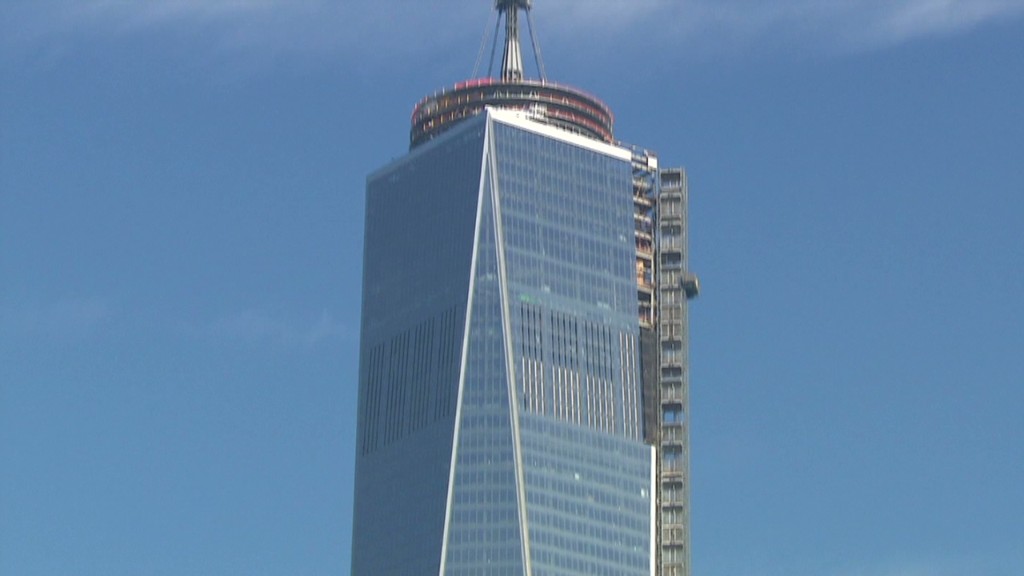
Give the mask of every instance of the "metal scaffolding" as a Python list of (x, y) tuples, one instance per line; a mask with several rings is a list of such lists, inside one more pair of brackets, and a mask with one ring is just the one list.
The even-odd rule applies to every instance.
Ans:
[(690, 576), (690, 511), (688, 365), (688, 332), (687, 301), (697, 295), (699, 288), (696, 277), (687, 270), (687, 184), (685, 171), (680, 168), (659, 169), (656, 156), (648, 152), (635, 150), (632, 159), (638, 310), (638, 317), (641, 330), (641, 355), (644, 398), (644, 441), (655, 447), (656, 457), (655, 572), (656, 576)]
[(660, 170), (656, 217), (657, 225), (656, 257), (657, 269), (658, 394), (660, 411), (657, 443), (657, 492), (658, 510), (656, 522), (658, 543), (656, 563), (659, 576), (690, 576), (689, 372), (688, 351), (688, 318), (687, 301), (695, 297), (699, 290), (697, 280), (687, 269), (687, 181), (685, 171), (680, 168)]

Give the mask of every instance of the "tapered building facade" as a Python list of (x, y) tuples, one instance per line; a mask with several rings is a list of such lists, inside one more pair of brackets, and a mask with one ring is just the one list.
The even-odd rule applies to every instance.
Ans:
[[(524, 0), (497, 0), (508, 30), (501, 78), (470, 81), (422, 100), (414, 112), (410, 153), (368, 177), (367, 187), (352, 574), (356, 576), (415, 575), (615, 575), (685, 574), (688, 569), (688, 438), (686, 432), (685, 300), (696, 288), (685, 271), (685, 178), (682, 172), (659, 170), (653, 154), (613, 141), (610, 111), (592, 96), (544, 81), (523, 81), (515, 17), (530, 4)], [(659, 219), (663, 188), (667, 191), (677, 218)]]

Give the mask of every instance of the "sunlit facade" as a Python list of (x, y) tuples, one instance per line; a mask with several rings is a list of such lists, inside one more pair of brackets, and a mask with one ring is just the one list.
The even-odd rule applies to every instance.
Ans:
[(532, 120), (528, 112), (489, 109), (412, 150), (368, 179), (353, 558), (354, 576), (524, 574), (650, 575), (653, 567), (655, 450), (644, 442), (644, 407), (637, 300), (633, 151)]

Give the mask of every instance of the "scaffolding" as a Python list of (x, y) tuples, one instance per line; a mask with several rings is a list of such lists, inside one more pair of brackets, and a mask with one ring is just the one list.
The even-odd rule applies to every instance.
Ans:
[(690, 576), (690, 510), (688, 364), (688, 332), (687, 301), (697, 296), (699, 287), (696, 277), (687, 270), (687, 183), (685, 171), (680, 168), (659, 169), (657, 158), (648, 151), (634, 149), (632, 160), (637, 282), (638, 316), (641, 332), (641, 375), (643, 382), (644, 440), (655, 448), (655, 575), (660, 576)]

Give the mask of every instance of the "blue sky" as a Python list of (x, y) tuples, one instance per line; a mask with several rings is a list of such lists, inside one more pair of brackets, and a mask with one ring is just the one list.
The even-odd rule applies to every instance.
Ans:
[[(406, 150), (410, 109), (423, 95), (471, 76), (483, 31), (493, 29), (492, 2), (476, 1), (10, 0), (0, 6), (0, 575), (348, 574), (351, 513), (364, 177)], [(686, 165), (691, 183), (691, 261), (704, 290), (692, 307), (693, 568), (702, 576), (1014, 576), (1024, 573), (1024, 14), (1024, 0), (680, 1), (536, 0), (534, 13), (549, 78), (596, 93), (616, 111), (617, 137), (658, 151), (665, 165)]]

